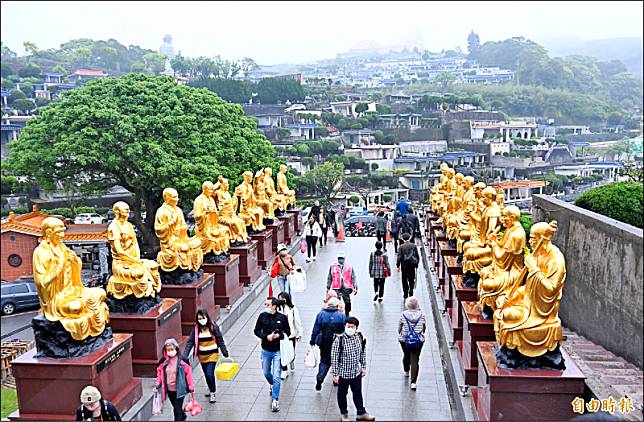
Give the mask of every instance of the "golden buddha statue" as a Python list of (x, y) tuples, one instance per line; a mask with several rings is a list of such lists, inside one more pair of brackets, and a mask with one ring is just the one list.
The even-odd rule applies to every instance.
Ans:
[(257, 205), (264, 211), (264, 218), (271, 219), (275, 219), (274, 209), (274, 205), (267, 195), (264, 178), (264, 169), (259, 169), (255, 174), (253, 181), (253, 189)]
[(448, 215), (453, 215), (460, 210), (463, 199), (465, 193), (464, 182), (464, 175), (459, 172), (454, 176), (454, 180), (453, 184), (455, 188), (448, 199), (448, 203), (447, 210)]
[(202, 185), (202, 193), (194, 200), (193, 209), (195, 221), (195, 237), (200, 240), (200, 247), (204, 256), (212, 252), (217, 257), (228, 252), (230, 244), (230, 231), (227, 226), (219, 224), (219, 215), (214, 198), (215, 186), (211, 181), (205, 181)]
[(281, 164), (277, 176), (277, 193), (284, 195), (288, 206), (289, 205), (294, 208), (296, 203), (295, 190), (289, 189), (287, 181), (286, 173), (288, 169), (287, 165)]
[(481, 269), (478, 287), (479, 304), (482, 310), (488, 306), (492, 311), (496, 310), (496, 298), (513, 285), (524, 267), (524, 255), (526, 243), (525, 231), (519, 221), (521, 213), (517, 206), (511, 205), (503, 209), (501, 220), (506, 230), (501, 240), (497, 240), (497, 236), (494, 232), (488, 236), (488, 242), (492, 250), (492, 263), (488, 266)]
[(201, 240), (195, 237), (189, 238), (187, 232), (187, 227), (182, 210), (177, 206), (179, 199), (177, 191), (172, 188), (166, 188), (163, 192), (163, 198), (164, 202), (161, 207), (157, 210), (155, 217), (155, 232), (160, 241), (161, 250), (156, 257), (162, 271), (171, 272), (178, 268), (191, 271), (198, 271), (201, 267), (203, 263), (203, 253), (201, 249)]
[[(482, 192), (486, 188), (486, 184), (482, 182), (478, 182), (473, 187), (474, 199), (471, 200), (467, 208), (468, 210), (469, 228), (461, 231), (458, 235), (463, 236), (464, 243), (463, 241), (461, 253), (463, 253), (473, 245), (479, 244), (480, 234), (480, 223), (483, 212), (485, 209)], [(465, 236), (467, 236), (467, 240), (465, 240)]]
[(283, 194), (278, 194), (275, 188), (275, 183), (272, 177), (273, 168), (267, 166), (264, 170), (264, 176), (263, 180), (267, 198), (272, 202), (274, 210), (278, 210), (282, 212), (285, 212), (287, 208), (287, 200)]
[(133, 226), (128, 220), (130, 213), (128, 204), (120, 200), (113, 205), (114, 219), (108, 227), (108, 239), (111, 248), (112, 262), (112, 273), (107, 286), (107, 293), (117, 299), (122, 299), (127, 296), (132, 295), (138, 298), (155, 296), (161, 289), (161, 284), (157, 262), (145, 259), (141, 259), (139, 246)]
[(439, 183), (431, 188), (430, 193), (431, 191), (431, 202), (432, 206), (431, 208), (434, 213), (438, 214), (438, 209), (442, 199), (442, 190), (445, 183), (447, 177), (446, 174), (447, 170), (449, 167), (447, 163), (443, 162), (440, 166), (441, 175), (439, 179)]
[(476, 210), (476, 195), (486, 186), (482, 183), (475, 188), (474, 183), (474, 179), (471, 175), (464, 178), (464, 187), (465, 192), (463, 196), (461, 207), (457, 214), (458, 229), (456, 234), (457, 242), (457, 251), (460, 255), (463, 251), (463, 244), (470, 239), (473, 225), (470, 216), (470, 214)]
[(446, 179), (441, 191), (442, 193), (442, 197), (438, 209), (438, 213), (440, 217), (438, 221), (442, 224), (443, 228), (446, 228), (447, 218), (448, 207), (450, 198), (456, 192), (455, 173), (454, 169), (448, 167), (446, 171)]
[(227, 226), (231, 233), (231, 242), (244, 243), (248, 242), (250, 238), (248, 234), (244, 220), (237, 216), (233, 203), (233, 199), (229, 191), (229, 181), (222, 176), (218, 176), (218, 181), (214, 186), (215, 189), (214, 198), (219, 210), (219, 222)]
[(473, 273), (476, 277), (482, 268), (488, 265), (492, 262), (492, 250), (489, 243), (490, 236), (498, 230), (497, 227), (500, 216), (500, 209), (496, 201), (496, 192), (494, 188), (488, 186), (482, 192), (483, 204), (485, 208), (480, 218), (478, 231), (479, 237), (471, 238), (468, 245), (464, 245), (463, 269), (464, 279), (468, 273)]
[(43, 315), (50, 322), (60, 321), (65, 330), (70, 333), (74, 340), (80, 340), (101, 335), (105, 329), (106, 324), (109, 320), (109, 309), (105, 303), (106, 293), (103, 288), (86, 288), (81, 281), (81, 259), (63, 243), (65, 225), (60, 219), (53, 217), (46, 217), (41, 224), (43, 240), (33, 252), (33, 266), (34, 280), (38, 294)]
[(246, 226), (250, 225), (253, 230), (258, 231), (264, 230), (266, 228), (263, 223), (264, 211), (257, 206), (252, 185), (253, 172), (247, 171), (243, 173), (243, 180), (241, 184), (235, 188), (235, 193), (234, 208), (237, 208), (238, 201), (240, 204), (238, 216), (243, 219)]
[(557, 227), (556, 220), (549, 223), (542, 222), (534, 224), (531, 229), (529, 242), (533, 253), (524, 257), (525, 268), (520, 276), (527, 274), (525, 286), (517, 287), (523, 277), (519, 277), (508, 295), (501, 295), (497, 300), (497, 309), (494, 315), (494, 327), (497, 341), (499, 345), (508, 349), (516, 349), (522, 356), (533, 357), (540, 356), (556, 349), (563, 341), (561, 321), (557, 316), (566, 274), (565, 258), (559, 249), (551, 242)]

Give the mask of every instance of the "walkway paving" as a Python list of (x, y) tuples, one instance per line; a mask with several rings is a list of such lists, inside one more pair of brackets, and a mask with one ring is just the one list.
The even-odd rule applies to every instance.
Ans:
[[(296, 372), (283, 382), (280, 397), (280, 413), (271, 413), (268, 385), (263, 376), (261, 368), (259, 339), (254, 336), (253, 331), (258, 314), (262, 311), (263, 297), (258, 298), (246, 312), (224, 336), (232, 356), (240, 365), (239, 375), (232, 381), (217, 381), (217, 403), (210, 405), (204, 395), (208, 389), (200, 367), (194, 369), (197, 399), (205, 408), (199, 416), (188, 420), (340, 420), (336, 397), (336, 389), (332, 386), (330, 374), (326, 379), (321, 392), (314, 391), (316, 369), (305, 368), (303, 363), (315, 316), (320, 309), (324, 296), (329, 265), (335, 260), (337, 251), (341, 249), (347, 253), (347, 261), (355, 267), (360, 293), (352, 298), (353, 306), (352, 314), (360, 320), (360, 329), (367, 339), (367, 375), (363, 381), (366, 410), (381, 420), (452, 420), (452, 415), (435, 333), (423, 267), (418, 270), (419, 283), (416, 294), (426, 315), (428, 324), (427, 340), (422, 352), (417, 391), (411, 391), (402, 371), (402, 354), (397, 338), (397, 326), (400, 314), (404, 307), (399, 275), (395, 270), (386, 284), (384, 303), (373, 304), (373, 285), (368, 276), (368, 257), (376, 238), (350, 238), (345, 242), (336, 244), (332, 239), (319, 253), (317, 261), (306, 265), (303, 255), (298, 254), (295, 260), (307, 270), (308, 286), (306, 291), (294, 295), (294, 303), (299, 307), (304, 327), (304, 336), (296, 349)], [(166, 402), (163, 414), (151, 420), (172, 420), (171, 406)], [(355, 409), (349, 397), (349, 416), (355, 419)], [(391, 262), (396, 262), (392, 246), (388, 253)], [(273, 285), (277, 294), (277, 283)]]

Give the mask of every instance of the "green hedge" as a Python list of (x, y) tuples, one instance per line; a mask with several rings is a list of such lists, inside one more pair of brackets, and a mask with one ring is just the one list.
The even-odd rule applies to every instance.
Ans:
[(643, 185), (639, 182), (615, 182), (588, 190), (576, 198), (575, 205), (631, 225), (640, 228), (644, 227), (642, 219), (643, 213), (644, 192)]

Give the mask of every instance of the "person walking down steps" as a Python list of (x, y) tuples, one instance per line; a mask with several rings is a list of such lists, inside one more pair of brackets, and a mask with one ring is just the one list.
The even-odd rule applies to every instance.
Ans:
[(346, 316), (349, 316), (351, 309), (351, 294), (357, 295), (358, 291), (357, 281), (354, 270), (349, 264), (346, 264), (346, 256), (344, 251), (339, 251), (337, 255), (337, 262), (332, 264), (330, 267), (327, 279), (327, 289), (334, 289), (338, 295), (338, 298), (341, 298), (344, 303)]

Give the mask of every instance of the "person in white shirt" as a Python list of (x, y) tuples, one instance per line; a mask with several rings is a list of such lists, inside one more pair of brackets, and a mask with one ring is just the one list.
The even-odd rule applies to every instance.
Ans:
[(304, 234), (306, 239), (307, 245), (307, 257), (306, 262), (310, 262), (312, 258), (315, 262), (317, 253), (317, 249), (316, 249), (318, 240), (322, 235), (322, 231), (320, 225), (315, 217), (311, 216), (308, 221), (304, 228)]
[[(287, 316), (291, 334), (290, 333), (289, 340), (292, 341), (294, 350), (295, 350), (297, 342), (301, 339), (303, 331), (302, 322), (298, 308), (293, 303), (290, 294), (283, 291), (277, 296), (281, 303), (277, 311)], [(285, 380), (288, 376), (288, 366), (282, 366), (282, 372), (281, 376)], [(295, 355), (293, 359), (290, 363), (290, 371), (295, 373)]]

